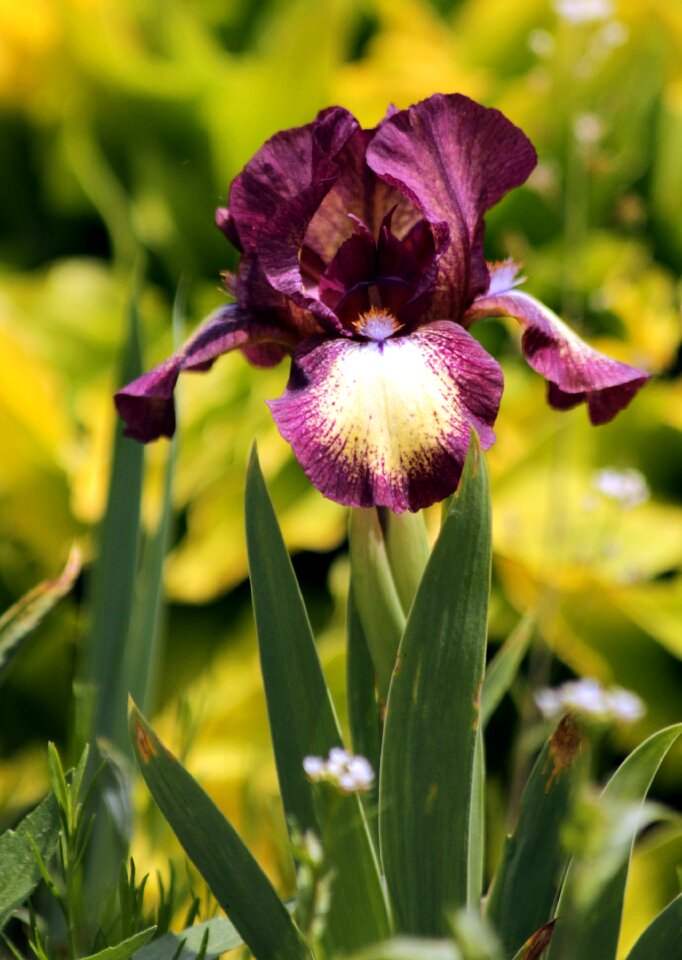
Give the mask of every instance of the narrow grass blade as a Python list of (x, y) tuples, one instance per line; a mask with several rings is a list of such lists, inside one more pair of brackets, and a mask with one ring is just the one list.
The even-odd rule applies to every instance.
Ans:
[(140, 948), (150, 941), (157, 928), (153, 926), (139, 932), (116, 945), (108, 947), (96, 953), (83, 958), (83, 960), (126, 960), (130, 957)]
[(586, 757), (580, 757), (581, 737), (575, 724), (563, 719), (554, 734), (549, 738), (533, 767), (521, 799), (518, 821), (513, 834), (507, 837), (501, 861), (493, 881), (486, 914), (502, 940), (506, 955), (513, 956), (540, 927), (551, 919), (556, 900), (565, 872), (569, 856), (562, 843), (561, 832), (586, 766)]
[(600, 799), (603, 820), (598, 837), (601, 841), (595, 850), (573, 858), (562, 891), (557, 911), (559, 917), (565, 916), (565, 923), (557, 923), (557, 932), (548, 956), (562, 960), (581, 960), (589, 955), (604, 960), (615, 960), (629, 865), (636, 834), (642, 823), (641, 810), (654, 777), (665, 756), (682, 732), (682, 723), (657, 732), (637, 747), (624, 761), (605, 786)]
[(53, 608), (71, 589), (80, 571), (81, 565), (80, 551), (75, 546), (71, 551), (65, 567), (61, 574), (54, 579), (44, 581), (32, 589), (22, 597), (0, 617), (0, 684), (9, 669), (14, 658), (30, 634)]
[(326, 857), (334, 873), (333, 898), (327, 921), (330, 939), (336, 950), (349, 950), (383, 939), (389, 933), (387, 911), (377, 861), (359, 797), (345, 797), (343, 803), (319, 815), (312, 788), (303, 771), (303, 759), (310, 754), (326, 757), (330, 749), (343, 741), (317, 654), (305, 607), (254, 450), (248, 469), (246, 492), (246, 529), (253, 602), (262, 671), (281, 794), (287, 819), (299, 830), (313, 829), (322, 840)]
[(483, 733), (479, 726), (475, 748), (473, 777), (471, 801), (471, 815), (469, 837), (469, 868), (468, 891), (468, 906), (472, 909), (477, 911), (480, 907), (482, 892), (485, 851), (485, 749)]
[(486, 467), (477, 439), (473, 436), (460, 487), (444, 522), (410, 612), (390, 689), (382, 750), (380, 794), (380, 837), (386, 880), (399, 932), (432, 936), (447, 933), (446, 914), (467, 904), (469, 897), (469, 852), (475, 748), (479, 718), (479, 698), (483, 678), (491, 554), (490, 529), (490, 502)]
[(388, 558), (385, 537), (376, 508), (366, 509), (351, 509), (349, 517), (349, 551), (351, 567), (351, 583), (358, 612), (374, 666), (381, 697), (386, 702), (400, 641), (406, 622), (406, 615), (401, 602)]
[(18, 824), (16, 830), (8, 830), (0, 836), (0, 931), (4, 927), (11, 915), (30, 895), (40, 882), (41, 873), (34, 849), (28, 837), (32, 840), (43, 862), (48, 862), (56, 848), (60, 829), (60, 820), (58, 807), (55, 797), (51, 794)]
[[(92, 602), (92, 624), (85, 651), (84, 679), (94, 684), (96, 691), (96, 705), (92, 735), (106, 737), (114, 741), (117, 730), (121, 730), (120, 717), (125, 718), (126, 700), (122, 673), (132, 608), (135, 579), (137, 571), (141, 489), (142, 485), (144, 448), (141, 444), (123, 436), (122, 423), (117, 421), (106, 511), (99, 533), (99, 551), (95, 569)], [(129, 327), (121, 378), (126, 383), (141, 373), (141, 355), (136, 302), (134, 297), (130, 308)], [(125, 740), (119, 739), (118, 748), (125, 748)]]
[(348, 649), (347, 656), (347, 681), (349, 723), (354, 753), (367, 757), (375, 771), (379, 771), (381, 732), (381, 723), (374, 668), (351, 588), (348, 599), (347, 612)]
[(257, 960), (302, 960), (309, 957), (308, 951), (284, 904), (277, 895), (270, 882), (230, 824), (203, 790), (158, 739), (138, 709), (131, 703), (129, 714), (129, 728), (132, 746), (141, 772), (156, 802), (190, 859), (204, 878), (219, 904), (228, 914), (230, 919)]
[(676, 955), (682, 941), (682, 892), (658, 915), (642, 934), (628, 955), (627, 960), (672, 960)]
[(167, 553), (172, 511), (171, 497), (173, 472), (176, 454), (176, 440), (171, 443), (165, 472), (163, 498), (160, 516), (156, 529), (145, 541), (135, 594), (127, 646), (124, 679), (127, 690), (143, 711), (149, 710), (153, 703), (154, 687), (162, 660), (163, 578), (164, 561)]
[[(353, 752), (367, 758), (375, 772), (379, 772), (382, 729), (382, 724), (374, 668), (351, 588), (349, 592), (347, 610), (347, 632), (348, 636), (346, 665), (348, 714)], [(378, 821), (378, 784), (363, 797), (362, 801), (375, 850), (379, 850)]]
[[(123, 436), (123, 424), (116, 421), (106, 509), (99, 531), (97, 555), (90, 598), (91, 626), (83, 651), (80, 678), (90, 695), (80, 701), (90, 712), (90, 726), (88, 730), (81, 716), (75, 726), (90, 741), (101, 738), (113, 746), (113, 750), (129, 757), (125, 720), (128, 685), (126, 674), (126, 653), (132, 615), (140, 534), (140, 508), (144, 463), (143, 445)], [(126, 812), (129, 807), (129, 784), (116, 776), (112, 779), (106, 776), (97, 784), (91, 798), (91, 810), (95, 816), (86, 862), (85, 897), (93, 935), (100, 920), (98, 914), (113, 889), (120, 863), (127, 855), (130, 837), (126, 833)], [(128, 316), (128, 328), (120, 379), (126, 383), (141, 373), (141, 351), (137, 305), (139, 280), (135, 277)], [(92, 751), (88, 775), (94, 776), (97, 753)], [(83, 743), (76, 743), (76, 750), (82, 749)]]
[(218, 917), (190, 927), (179, 933), (168, 933), (158, 938), (136, 952), (133, 960), (195, 960), (200, 952), (205, 935), (208, 933), (205, 960), (213, 960), (225, 952), (241, 946), (243, 941), (232, 923), (224, 918)]
[(531, 640), (534, 626), (534, 616), (526, 615), (519, 623), (505, 641), (487, 667), (481, 698), (481, 724), (484, 729), (498, 705), (513, 683)]

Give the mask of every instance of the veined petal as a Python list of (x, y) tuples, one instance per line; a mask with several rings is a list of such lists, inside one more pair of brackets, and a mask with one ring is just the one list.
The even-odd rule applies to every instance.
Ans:
[(378, 177), (366, 164), (367, 147), (376, 131), (370, 130), (357, 130), (349, 140), (337, 158), (341, 169), (340, 176), (324, 199), (307, 227), (305, 240), (326, 262), (330, 262), (339, 246), (355, 232), (353, 217), (364, 223), (376, 241), (383, 221), (389, 211), (393, 210), (393, 230), (401, 238), (422, 216), (405, 195)]
[(517, 320), (523, 328), (522, 348), (528, 364), (549, 381), (548, 400), (554, 408), (562, 410), (569, 409), (584, 401), (587, 405), (591, 422), (595, 425), (607, 423), (625, 407), (650, 377), (646, 372), (610, 358), (591, 347), (576, 334), (552, 311), (530, 295), (515, 289), (505, 293), (481, 297), (474, 301), (463, 320), (466, 326), (477, 320), (493, 316), (508, 316)]
[[(233, 182), (229, 196), (229, 229), (235, 229), (244, 252), (255, 255), (268, 281), (275, 290), (292, 300), (301, 308), (311, 311), (328, 329), (344, 332), (334, 313), (306, 288), (299, 257), (308, 225), (324, 199), (341, 175), (342, 169), (338, 159), (345, 145), (359, 128), (359, 124), (349, 112), (339, 107), (333, 107), (321, 112), (311, 124), (281, 132), (270, 138)], [(225, 230), (228, 222), (223, 217)]]
[(464, 307), (487, 286), (487, 271), (483, 255), (483, 214), (507, 192), (525, 181), (536, 163), (535, 151), (527, 137), (497, 110), (486, 108), (459, 94), (445, 95), (437, 94), (383, 121), (367, 150), (367, 162), (377, 175), (408, 196), (432, 225), (441, 256), (438, 285), (429, 316), (458, 319)]
[(478, 432), (484, 449), (494, 442), (493, 427), (504, 385), (500, 367), (461, 326), (442, 320), (420, 328), (407, 335), (367, 341), (314, 338), (300, 345), (293, 354), (291, 377), (283, 397), (269, 403), (275, 422), (313, 484), (326, 496), (344, 505), (363, 507), (380, 504), (398, 512), (415, 511), (449, 495), (456, 488), (468, 447), (472, 425)]
[(218, 225), (228, 236), (235, 231), (243, 250), (254, 253), (260, 232), (282, 208), (296, 203), (310, 191), (316, 195), (308, 219), (312, 216), (321, 200), (331, 187), (341, 172), (333, 160), (360, 125), (348, 111), (339, 107), (330, 107), (320, 112), (313, 121), (302, 126), (280, 131), (267, 140), (232, 183), (229, 194), (229, 214), (221, 212), (217, 216)]
[(126, 423), (125, 435), (145, 443), (163, 436), (172, 437), (176, 425), (173, 394), (180, 371), (207, 371), (218, 356), (237, 348), (254, 350), (261, 344), (269, 346), (277, 352), (263, 355), (266, 364), (280, 358), (278, 350), (291, 349), (296, 341), (290, 332), (282, 329), (278, 324), (260, 319), (245, 312), (235, 304), (230, 304), (213, 313), (183, 347), (172, 356), (116, 393), (115, 402), (118, 413)]

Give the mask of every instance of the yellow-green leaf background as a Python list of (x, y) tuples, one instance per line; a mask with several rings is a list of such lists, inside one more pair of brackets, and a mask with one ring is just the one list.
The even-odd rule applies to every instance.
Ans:
[[(307, 121), (323, 106), (340, 102), (371, 126), (391, 102), (403, 107), (436, 91), (460, 91), (501, 109), (532, 136), (541, 160), (529, 183), (490, 213), (487, 237), (489, 257), (514, 256), (524, 262), (528, 289), (555, 308), (598, 348), (652, 370), (656, 379), (613, 424), (593, 431), (582, 409), (559, 415), (546, 408), (543, 383), (519, 359), (517, 330), (492, 321), (479, 335), (503, 361), (506, 383), (495, 448), (490, 451), (496, 556), (491, 637), (501, 640), (521, 611), (535, 609), (543, 638), (570, 669), (628, 686), (647, 700), (647, 717), (614, 740), (621, 752), (658, 726), (679, 720), (682, 701), (682, 416), (680, 282), (682, 263), (682, 7), (678, 0), (614, 0), (612, 15), (592, 23), (574, 24), (550, 0), (360, 0), (21, 0), (0, 0), (0, 600), (3, 608), (40, 580), (60, 570), (74, 539), (91, 551), (93, 527), (103, 510), (113, 422), (111, 403), (134, 268), (144, 260), (146, 278), (140, 304), (148, 364), (172, 350), (171, 303), (181, 277), (188, 291), (188, 327), (222, 302), (218, 274), (236, 261), (211, 219), (233, 176), (267, 136), (280, 128)], [(160, 707), (163, 739), (187, 747), (189, 766), (238, 825), (275, 878), (284, 862), (275, 781), (246, 594), (242, 496), (246, 456), (253, 437), (291, 550), (322, 552), (324, 570), (345, 536), (345, 512), (311, 489), (270, 420), (264, 400), (282, 391), (287, 370), (253, 371), (238, 354), (223, 358), (208, 376), (187, 377), (179, 391), (181, 429), (173, 498), (179, 520), (166, 571), (170, 636)], [(7, 822), (45, 788), (44, 740), (65, 737), (75, 650), (85, 629), (75, 599), (48, 620), (15, 667), (0, 702), (0, 817)], [(671, 826), (652, 832), (636, 854), (622, 944), (624, 950), (673, 890), (682, 835)], [(324, 627), (321, 648), (335, 691), (342, 694), (343, 559), (335, 559), (327, 588), (313, 577), (308, 587), (315, 621)], [(594, 496), (590, 477), (603, 466), (638, 467), (651, 484), (651, 501), (624, 512)], [(152, 525), (159, 509), (166, 445), (149, 448), (144, 517)], [(160, 850), (144, 818), (137, 851), (146, 870), (176, 853), (167, 835)], [(659, 780), (668, 801), (682, 792), (682, 751), (676, 749)]]

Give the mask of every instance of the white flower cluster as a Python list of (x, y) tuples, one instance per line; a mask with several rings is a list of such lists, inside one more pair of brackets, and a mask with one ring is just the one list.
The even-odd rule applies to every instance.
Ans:
[(591, 486), (605, 497), (616, 502), (625, 509), (633, 507), (649, 500), (650, 492), (646, 479), (640, 471), (634, 468), (620, 470), (610, 467), (598, 471), (592, 476)]
[(365, 757), (358, 755), (353, 756), (343, 749), (335, 746), (330, 751), (327, 761), (317, 756), (308, 756), (304, 758), (303, 765), (305, 772), (310, 780), (314, 782), (328, 782), (337, 787), (344, 793), (351, 793), (364, 792), (371, 788), (375, 778), (374, 772), (369, 762)]
[(543, 688), (535, 694), (536, 705), (545, 718), (556, 718), (568, 712), (581, 715), (587, 719), (609, 722), (634, 722), (644, 714), (644, 705), (638, 696), (627, 690), (617, 687), (605, 688), (597, 679), (587, 678), (568, 682), (557, 688)]
[(614, 11), (612, 0), (555, 0), (554, 7), (558, 16), (571, 23), (577, 24), (597, 22), (610, 19)]

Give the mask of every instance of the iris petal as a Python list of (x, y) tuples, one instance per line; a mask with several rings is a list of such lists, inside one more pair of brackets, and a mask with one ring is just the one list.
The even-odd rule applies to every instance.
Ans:
[(329, 263), (339, 246), (354, 233), (353, 217), (364, 223), (374, 238), (378, 236), (382, 222), (389, 211), (393, 210), (393, 228), (397, 235), (402, 237), (422, 216), (406, 196), (383, 180), (379, 179), (367, 165), (365, 159), (368, 145), (375, 134), (374, 130), (358, 130), (350, 139), (337, 158), (342, 171), (307, 227), (305, 241)]
[(582, 402), (587, 402), (590, 420), (595, 425), (607, 423), (625, 407), (650, 377), (643, 371), (608, 357), (588, 345), (548, 308), (526, 293), (514, 289), (504, 293), (478, 298), (464, 317), (465, 326), (482, 318), (508, 316), (517, 320), (523, 328), (522, 348), (528, 364), (549, 381), (548, 400), (555, 409), (566, 410)]
[(463, 328), (446, 320), (424, 326), (406, 336), (395, 336), (381, 341), (367, 341), (315, 338), (299, 346), (294, 353), (290, 381), (283, 396), (269, 403), (275, 422), (313, 483), (324, 495), (340, 503), (358, 507), (376, 505), (386, 506), (397, 512), (414, 511), (449, 495), (456, 488), (468, 447), (472, 425), (478, 432), (484, 449), (494, 441), (493, 427), (503, 387), (502, 373), (499, 366)]
[(527, 137), (497, 110), (486, 108), (459, 94), (436, 95), (394, 115), (382, 123), (367, 150), (367, 162), (377, 175), (407, 195), (432, 225), (441, 256), (438, 287), (428, 316), (458, 319), (463, 308), (487, 286), (487, 271), (483, 255), (483, 214), (507, 192), (525, 181), (536, 163), (535, 151)]
[(277, 324), (245, 312), (234, 303), (217, 311), (207, 319), (185, 345), (172, 356), (116, 393), (115, 402), (118, 413), (126, 423), (124, 434), (146, 444), (162, 436), (172, 437), (176, 424), (173, 394), (180, 372), (209, 370), (217, 357), (236, 348), (254, 351), (263, 343), (276, 353), (262, 353), (263, 366), (280, 358), (280, 351), (292, 348), (295, 341), (290, 333)]

